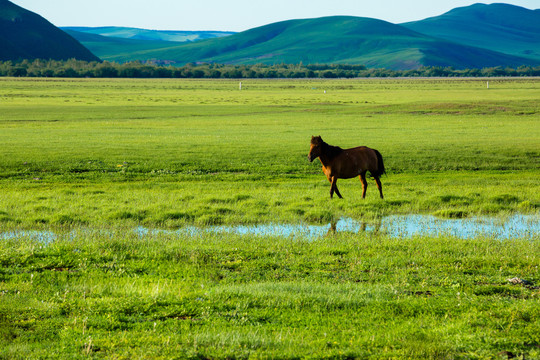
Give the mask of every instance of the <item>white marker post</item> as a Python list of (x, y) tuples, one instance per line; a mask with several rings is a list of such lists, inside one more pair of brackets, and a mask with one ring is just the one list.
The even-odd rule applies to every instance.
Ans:
[(239, 82), (239, 90), (242, 90), (242, 82)]
[(489, 81), (487, 81), (487, 89), (489, 89)]

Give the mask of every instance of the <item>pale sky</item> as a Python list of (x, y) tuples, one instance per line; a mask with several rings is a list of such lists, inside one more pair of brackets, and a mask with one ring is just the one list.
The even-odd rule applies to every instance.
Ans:
[[(170, 0), (10, 0), (16, 4), (40, 15), (57, 26), (121, 26), (161, 30), (204, 30), (241, 31), (275, 22), (292, 19), (310, 18), (335, 15), (346, 15), (375, 18), (395, 23), (413, 21), (440, 15), (456, 7), (466, 6), (479, 2), (488, 4), (493, 2), (461, 0), (308, 0)], [(503, 0), (498, 2), (517, 5), (530, 9), (540, 9), (540, 0)]]

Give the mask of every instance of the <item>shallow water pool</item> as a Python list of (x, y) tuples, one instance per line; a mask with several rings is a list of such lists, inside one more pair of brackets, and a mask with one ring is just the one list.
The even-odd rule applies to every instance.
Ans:
[[(350, 218), (342, 218), (334, 223), (320, 225), (298, 224), (270, 224), (196, 227), (188, 226), (173, 230), (151, 229), (143, 227), (137, 227), (133, 229), (134, 233), (141, 237), (163, 234), (192, 237), (207, 234), (234, 234), (244, 236), (271, 236), (314, 239), (337, 233), (354, 233), (365, 232), (373, 234), (381, 233), (394, 238), (407, 238), (419, 236), (435, 237), (443, 235), (466, 239), (481, 237), (493, 237), (499, 239), (528, 238), (540, 238), (540, 215), (515, 215), (504, 218), (476, 217), (463, 219), (443, 219), (428, 215), (392, 215), (383, 218), (378, 222), (365, 222)], [(46, 244), (58, 239), (58, 235), (51, 231), (9, 231), (0, 233), (0, 240), (23, 238), (34, 240)], [(83, 230), (71, 231), (70, 236), (75, 237)], [(99, 233), (108, 232), (100, 229)]]
[(355, 233), (361, 232), (382, 233), (395, 238), (407, 238), (415, 236), (427, 236), (432, 237), (446, 235), (454, 237), (467, 239), (479, 237), (494, 237), (500, 239), (540, 237), (540, 217), (532, 215), (515, 215), (502, 219), (483, 217), (478, 217), (463, 219), (442, 219), (427, 215), (392, 215), (381, 219), (378, 223), (368, 223), (350, 218), (341, 218), (338, 222), (322, 225), (294, 224), (269, 224), (201, 227), (188, 226), (177, 230), (158, 230), (139, 227), (134, 230), (141, 236), (159, 233), (177, 234), (181, 236), (193, 236), (206, 233), (212, 233), (263, 236), (298, 237), (317, 238), (323, 237), (329, 234), (342, 232)]

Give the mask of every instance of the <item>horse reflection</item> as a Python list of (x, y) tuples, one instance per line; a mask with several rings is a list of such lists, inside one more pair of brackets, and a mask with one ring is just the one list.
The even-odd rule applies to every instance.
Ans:
[[(360, 227), (357, 233), (364, 233), (364, 232), (368, 231), (368, 225), (373, 225), (372, 235), (373, 234), (378, 234), (382, 225), (382, 219), (380, 219), (375, 223), (369, 223), (365, 221), (360, 221)], [(337, 226), (338, 221), (333, 221), (330, 223), (330, 227), (326, 235), (327, 236), (336, 235), (334, 234), (338, 233)]]

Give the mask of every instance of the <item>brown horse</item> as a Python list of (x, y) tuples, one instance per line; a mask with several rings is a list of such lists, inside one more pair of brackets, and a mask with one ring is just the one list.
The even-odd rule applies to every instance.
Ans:
[(377, 150), (362, 146), (349, 149), (343, 149), (339, 147), (330, 145), (323, 141), (320, 135), (316, 137), (312, 136), (310, 150), (307, 158), (311, 162), (318, 157), (323, 166), (322, 168), (324, 173), (327, 177), (331, 184), (330, 197), (333, 197), (334, 191), (340, 199), (342, 197), (336, 184), (338, 178), (346, 179), (359, 176), (363, 188), (362, 198), (366, 198), (365, 197), (367, 187), (366, 174), (368, 170), (375, 180), (380, 193), (380, 197), (383, 198), (382, 185), (379, 178), (385, 171), (382, 156)]

